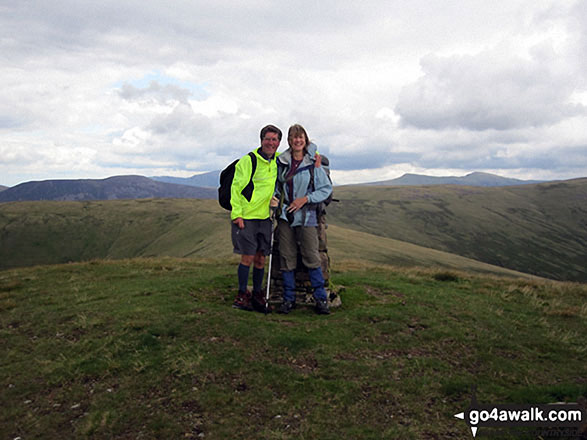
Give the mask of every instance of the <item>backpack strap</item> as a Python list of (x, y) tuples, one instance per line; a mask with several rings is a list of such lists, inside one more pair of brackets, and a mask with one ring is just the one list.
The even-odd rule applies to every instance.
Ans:
[[(313, 163), (311, 166), (307, 167), (309, 171), (310, 175), (310, 181), (308, 187), (309, 191), (313, 192), (315, 191), (314, 174), (314, 169), (315, 167)], [(313, 204), (307, 203), (302, 207), (303, 213), (303, 220), (302, 225), (305, 225), (307, 221), (308, 210), (309, 206), (307, 205), (315, 205)], [(316, 207), (316, 212), (318, 215), (318, 210)]]
[(248, 153), (248, 154), (251, 159), (252, 169), (250, 178), (249, 182), (242, 191), (241, 193), (249, 203), (251, 200), (254, 189), (253, 177), (255, 173), (257, 165), (257, 158), (253, 151)]
[[(314, 165), (312, 164), (313, 165), (308, 165), (303, 167), (297, 168), (295, 172), (283, 181), (284, 184), (287, 183), (292, 180), (295, 175), (302, 171), (304, 171), (310, 169), (312, 174), (313, 172)], [(286, 165), (280, 165), (284, 168), (286, 168), (288, 166)]]
[[(305, 209), (306, 211), (304, 214), (304, 224), (305, 222), (307, 213), (307, 209), (311, 207), (316, 211), (316, 218), (319, 223), (320, 216), (324, 215), (326, 212), (325, 208), (326, 204), (325, 202), (320, 202), (318, 203), (308, 203), (301, 209)], [(315, 167), (309, 168), (310, 174), (310, 182), (308, 187), (313, 193), (315, 190), (315, 181), (314, 179)], [(331, 178), (328, 176), (329, 180)]]

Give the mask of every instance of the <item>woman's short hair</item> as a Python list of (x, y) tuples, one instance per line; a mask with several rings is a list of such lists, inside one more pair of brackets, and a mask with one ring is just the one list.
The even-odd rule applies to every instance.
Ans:
[(288, 143), (291, 148), (291, 142), (294, 136), (304, 135), (305, 139), (305, 147), (307, 147), (310, 143), (308, 135), (305, 129), (299, 124), (294, 124), (289, 128), (288, 133)]

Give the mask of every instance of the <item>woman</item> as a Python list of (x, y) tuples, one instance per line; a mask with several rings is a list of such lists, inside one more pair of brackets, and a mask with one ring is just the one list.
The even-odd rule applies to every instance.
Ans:
[(297, 264), (297, 245), (299, 241), (303, 263), (308, 269), (316, 305), (314, 310), (319, 314), (330, 314), (318, 248), (318, 215), (317, 210), (322, 202), (332, 193), (332, 185), (326, 172), (322, 166), (320, 156), (316, 153), (317, 147), (310, 142), (306, 131), (299, 123), (289, 127), (288, 136), (289, 149), (277, 157), (278, 175), (276, 193), (277, 198), (283, 197), (283, 204), (278, 222), (279, 246), (284, 291), (282, 304), (278, 312), (288, 314), (295, 305), (295, 271)]

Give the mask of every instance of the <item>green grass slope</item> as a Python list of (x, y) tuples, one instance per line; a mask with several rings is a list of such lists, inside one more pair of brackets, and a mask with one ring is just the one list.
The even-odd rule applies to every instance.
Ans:
[(352, 186), (336, 188), (336, 196), (342, 202), (331, 204), (328, 209), (330, 223), (343, 227), (420, 245), (519, 271), (559, 280), (587, 281), (587, 178), (568, 181), (510, 187), (489, 188), (451, 186), (395, 187), (370, 187)]
[(21, 202), (0, 204), (0, 268), (81, 261), (106, 258), (124, 258), (162, 255), (180, 257), (197, 256), (201, 257), (230, 255), (232, 251), (229, 233), (229, 215), (213, 200), (179, 199), (146, 199), (81, 202)]
[(360, 267), (363, 262), (369, 265), (373, 263), (389, 265), (399, 267), (407, 267), (430, 268), (441, 270), (452, 270), (463, 271), (478, 274), (489, 274), (499, 276), (506, 276), (532, 279), (538, 277), (485, 263), (464, 257), (384, 237), (378, 236), (333, 225), (328, 226), (328, 243), (329, 253), (333, 267), (340, 267), (353, 266)]
[[(328, 316), (318, 316), (302, 306), (289, 315), (264, 315), (232, 309), (236, 266), (221, 261), (165, 258), (105, 261), (15, 269), (0, 271), (0, 407), (0, 438), (153, 439), (381, 439), (427, 439), (472, 438), (468, 425), (452, 416), (468, 409), (473, 385), (480, 404), (573, 402), (587, 398), (587, 307), (586, 285), (545, 281), (497, 278), (434, 271), (400, 270), (381, 265), (346, 265), (333, 272), (337, 283), (344, 284), (343, 305)], [(539, 438), (533, 430), (524, 436), (517, 432), (501, 438)]]
[[(184, 257), (231, 257), (230, 226), (228, 213), (213, 200), (171, 199), (151, 199), (147, 200), (124, 200), (81, 202), (25, 202), (0, 204), (0, 268), (84, 261), (95, 259), (112, 259), (161, 256)], [(329, 250), (333, 263), (350, 259), (401, 266), (416, 266), (450, 268), (476, 272), (512, 275), (513, 271), (479, 262), (455, 255), (347, 229), (332, 225), (328, 230)]]

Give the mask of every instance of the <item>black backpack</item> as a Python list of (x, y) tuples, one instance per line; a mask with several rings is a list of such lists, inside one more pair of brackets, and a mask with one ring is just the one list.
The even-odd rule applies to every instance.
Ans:
[[(220, 185), (218, 189), (218, 199), (220, 206), (227, 210), (231, 211), (232, 207), (230, 202), (231, 198), (231, 188), (234, 177), (235, 169), (237, 162), (241, 159), (237, 159), (227, 166), (220, 174)], [(257, 157), (252, 151), (247, 154), (250, 156), (252, 164), (252, 170), (250, 180), (246, 187), (242, 190), (241, 194), (249, 201), (251, 200), (254, 188), (253, 180), (253, 176), (256, 170), (257, 162)]]

